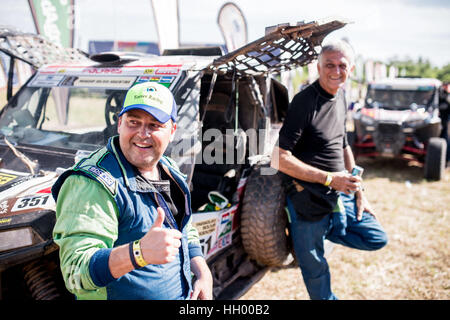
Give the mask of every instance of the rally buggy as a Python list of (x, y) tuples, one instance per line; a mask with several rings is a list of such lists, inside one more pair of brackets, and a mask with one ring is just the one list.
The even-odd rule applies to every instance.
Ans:
[(193, 221), (199, 232), (203, 251), (214, 277), (214, 298), (219, 299), (234, 299), (240, 296), (272, 266), (283, 264), (289, 253), (286, 230), (287, 220), (284, 210), (284, 198), (279, 175), (270, 169), (268, 159), (277, 135), (277, 128), (285, 115), (288, 103), (287, 89), (270, 74), (305, 65), (317, 58), (316, 48), (328, 33), (344, 26), (345, 22), (329, 20), (292, 25), (279, 25), (268, 29), (264, 37), (223, 56), (221, 48), (184, 48), (166, 51), (160, 56), (131, 53), (102, 53), (88, 57), (80, 51), (53, 48), (41, 37), (2, 29), (0, 33), (0, 49), (12, 58), (30, 63), (38, 70), (17, 93), (9, 99), (0, 116), (0, 294), (2, 299), (45, 299), (72, 298), (64, 288), (58, 265), (58, 248), (52, 240), (52, 230), (55, 220), (55, 205), (50, 190), (58, 175), (85, 156), (105, 144), (117, 129), (117, 115), (121, 108), (127, 88), (138, 82), (154, 81), (167, 86), (173, 93), (178, 106), (178, 127), (174, 141), (166, 151), (186, 175), (192, 190)]
[(356, 135), (353, 146), (355, 157), (398, 157), (409, 161), (415, 160), (424, 165), (424, 175), (427, 180), (440, 180), (444, 174), (446, 158), (446, 141), (439, 137), (441, 130), (441, 121), (439, 117), (439, 91), (442, 83), (437, 79), (420, 78), (398, 78), (373, 82), (368, 85), (364, 106), (356, 111), (353, 115)]

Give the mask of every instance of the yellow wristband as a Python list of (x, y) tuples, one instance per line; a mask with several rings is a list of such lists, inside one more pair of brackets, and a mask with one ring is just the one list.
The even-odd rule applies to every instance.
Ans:
[(140, 245), (140, 240), (137, 240), (133, 242), (133, 255), (138, 266), (141, 267), (148, 265), (148, 263), (144, 260)]
[(327, 176), (326, 181), (324, 184), (324, 186), (329, 186), (331, 184), (333, 177), (331, 173), (329, 172), (327, 172)]

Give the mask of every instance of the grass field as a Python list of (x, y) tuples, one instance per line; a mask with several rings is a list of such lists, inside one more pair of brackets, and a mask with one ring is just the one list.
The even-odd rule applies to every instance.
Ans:
[[(390, 159), (358, 159), (357, 163), (365, 168), (364, 181), (367, 196), (377, 214), (379, 220), (387, 231), (389, 239), (388, 245), (379, 251), (366, 252), (335, 245), (329, 260), (333, 291), (340, 299), (357, 300), (391, 300), (404, 299), (408, 300), (437, 299), (445, 300), (450, 298), (450, 209), (450, 171), (448, 167), (443, 181), (429, 182), (423, 179), (423, 169), (414, 165), (409, 165), (400, 160)], [(254, 286), (241, 299), (247, 300), (262, 299), (309, 300), (299, 268), (294, 266), (280, 268), (276, 268), (268, 272), (263, 279)]]

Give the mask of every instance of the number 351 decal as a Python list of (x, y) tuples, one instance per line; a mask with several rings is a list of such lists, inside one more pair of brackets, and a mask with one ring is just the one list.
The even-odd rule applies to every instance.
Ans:
[(47, 208), (51, 207), (54, 203), (54, 201), (51, 195), (47, 194), (45, 195), (41, 195), (29, 196), (17, 199), (16, 203), (15, 203), (13, 209), (12, 207), (11, 212), (18, 211), (26, 210), (36, 208)]

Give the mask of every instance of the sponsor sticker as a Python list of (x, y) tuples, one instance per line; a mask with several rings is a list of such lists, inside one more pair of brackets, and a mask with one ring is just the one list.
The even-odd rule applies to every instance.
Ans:
[[(0, 184), (0, 191), (1, 191), (16, 187), (17, 186), (30, 180), (33, 179), (34, 176), (30, 175), (28, 176), (23, 176), (15, 178), (10, 181), (7, 181), (2, 184), (1, 182)], [(0, 173), (3, 174), (5, 173)]]
[(0, 219), (0, 224), (5, 224), (11, 222), (12, 218), (2, 218), (4, 219)]
[(193, 224), (195, 228), (196, 228), (198, 232), (200, 237), (207, 235), (214, 232), (216, 228), (216, 218), (214, 217), (213, 219), (209, 219), (197, 222)]
[(158, 75), (176, 75), (178, 74), (180, 69), (178, 68), (158, 68), (160, 69), (156, 69), (155, 74)]
[(20, 198), (18, 198), (13, 207), (11, 210), (11, 212), (21, 211), (30, 209), (41, 208), (50, 208), (54, 206), (54, 201), (51, 195), (49, 194), (40, 194), (38, 195), (33, 195)]
[(31, 83), (28, 85), (31, 87), (53, 87), (58, 86), (64, 77), (64, 75), (60, 74), (50, 74), (52, 75), (44, 74), (39, 74), (39, 75), (35, 77)]
[(90, 172), (100, 180), (106, 185), (109, 187), (113, 186), (115, 182), (115, 180), (107, 173), (103, 171), (97, 167), (92, 166), (87, 170)]
[(83, 73), (96, 74), (121, 74), (122, 72), (122, 68), (86, 68), (82, 70)]
[(218, 250), (223, 248), (231, 244), (233, 232), (232, 226), (233, 218), (239, 206), (235, 205), (234, 206), (218, 211), (214, 211), (202, 213), (195, 213), (193, 216), (193, 225), (197, 230), (199, 234), (199, 238), (203, 253), (206, 258), (212, 255)]
[(6, 184), (7, 183), (13, 180), (19, 176), (5, 173), (0, 173), (0, 185)]
[(140, 76), (137, 81), (137, 82), (141, 83), (142, 82), (149, 82), (147, 81), (158, 82), (160, 78), (161, 77), (150, 76)]
[(219, 237), (212, 247), (208, 253), (209, 254), (213, 253), (214, 252), (219, 249), (225, 248), (226, 246), (230, 245), (232, 241), (232, 236), (230, 232), (222, 237)]
[(72, 81), (64, 81), (64, 85), (76, 87), (88, 87), (94, 88), (117, 89), (128, 89), (135, 81), (137, 77), (118, 77), (96, 76), (82, 76), (78, 77), (70, 77)]
[(230, 220), (230, 212), (228, 211), (222, 214), (221, 224), (225, 224), (229, 222)]
[(151, 81), (149, 82), (157, 82), (169, 88), (170, 86), (173, 82), (176, 77), (174, 76), (140, 76), (137, 81), (139, 83)]
[(160, 78), (159, 81), (161, 83), (172, 83), (174, 78), (176, 77), (170, 76), (164, 76)]

